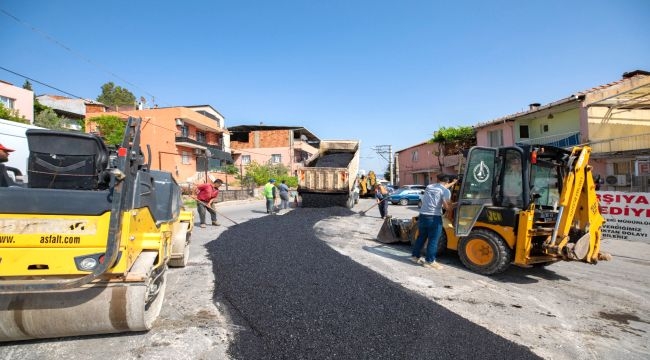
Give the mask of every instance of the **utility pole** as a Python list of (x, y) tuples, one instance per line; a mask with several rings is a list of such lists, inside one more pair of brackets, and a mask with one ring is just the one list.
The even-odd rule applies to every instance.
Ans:
[(378, 145), (371, 149), (374, 151), (380, 156), (388, 162), (390, 176), (390, 180), (394, 185), (394, 173), (392, 161), (393, 159), (392, 150), (392, 146), (390, 145)]

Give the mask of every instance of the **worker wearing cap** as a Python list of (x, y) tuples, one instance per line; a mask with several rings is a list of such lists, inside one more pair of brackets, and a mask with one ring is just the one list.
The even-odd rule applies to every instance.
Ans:
[(266, 185), (264, 187), (263, 193), (265, 197), (266, 201), (266, 206), (267, 214), (273, 214), (274, 212), (276, 194), (275, 179), (270, 179)]
[(196, 192), (197, 190), (196, 198), (199, 200), (197, 204), (197, 210), (199, 214), (201, 229), (206, 227), (205, 221), (206, 219), (206, 211), (210, 213), (213, 226), (218, 226), (220, 225), (217, 220), (217, 214), (214, 207), (217, 198), (219, 194), (219, 188), (223, 182), (221, 179), (216, 179), (212, 184), (208, 183), (197, 185)]
[(8, 159), (9, 153), (14, 151), (13, 149), (7, 148), (1, 144), (0, 145), (0, 163), (3, 163), (8, 161)]
[(9, 153), (14, 151), (13, 149), (7, 148), (0, 144), (0, 186), (5, 187), (15, 185), (14, 180), (9, 176), (5, 167), (4, 163), (8, 161)]

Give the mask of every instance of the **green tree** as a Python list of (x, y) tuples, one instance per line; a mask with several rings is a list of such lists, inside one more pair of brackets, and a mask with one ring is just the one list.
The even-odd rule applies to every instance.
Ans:
[(124, 136), (126, 124), (124, 120), (119, 117), (115, 116), (107, 115), (97, 117), (93, 118), (92, 117), (91, 121), (95, 122), (103, 138), (107, 145), (120, 145), (122, 142)]
[(54, 130), (64, 130), (65, 120), (59, 117), (51, 108), (46, 108), (36, 115), (34, 121), (34, 125)]
[(285, 166), (281, 164), (269, 165), (262, 165), (256, 162), (253, 162), (246, 166), (246, 176), (254, 182), (258, 186), (264, 185), (271, 178), (275, 179), (279, 183), (284, 179), (289, 187), (295, 187), (299, 184), (296, 176), (289, 176), (289, 169)]
[(4, 106), (4, 104), (0, 103), (0, 119), (1, 119), (18, 122), (23, 123), (29, 123), (29, 121), (24, 118), (25, 117), (20, 116), (19, 112), (16, 110), (9, 109)]
[(114, 82), (108, 82), (101, 86), (102, 92), (97, 98), (97, 102), (98, 101), (106, 105), (113, 106), (131, 106), (135, 104), (136, 98), (130, 91), (125, 88), (119, 86), (115, 86)]
[(22, 87), (27, 90), (33, 91), (32, 84), (27, 80), (25, 80), (25, 82)]
[(476, 135), (473, 127), (469, 126), (461, 126), (457, 127), (442, 127), (437, 131), (435, 132), (433, 138), (429, 141), (432, 143), (437, 143), (439, 147), (439, 152), (438, 156), (445, 155), (453, 155), (461, 153), (463, 150), (467, 150), (476, 144)]

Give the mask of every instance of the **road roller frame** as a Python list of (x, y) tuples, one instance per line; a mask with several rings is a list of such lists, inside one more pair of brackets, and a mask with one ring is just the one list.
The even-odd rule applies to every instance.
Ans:
[(0, 187), (0, 336), (0, 341), (148, 330), (158, 316), (164, 296), (167, 265), (181, 267), (187, 263), (190, 233), (193, 227), (193, 212), (184, 210), (179, 187), (169, 172), (150, 170), (140, 147), (140, 119), (128, 118), (123, 144), (111, 152), (96, 135), (59, 132), (48, 130), (27, 130), (30, 149), (27, 187)]

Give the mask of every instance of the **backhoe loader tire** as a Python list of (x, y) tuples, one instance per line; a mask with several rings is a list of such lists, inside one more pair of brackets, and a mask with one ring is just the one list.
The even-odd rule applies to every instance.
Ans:
[(491, 275), (500, 273), (506, 270), (512, 261), (513, 253), (504, 240), (495, 233), (488, 230), (478, 229), (471, 232), (468, 236), (461, 238), (458, 249), (459, 256), (463, 264), (469, 269), (477, 273), (485, 275)]

